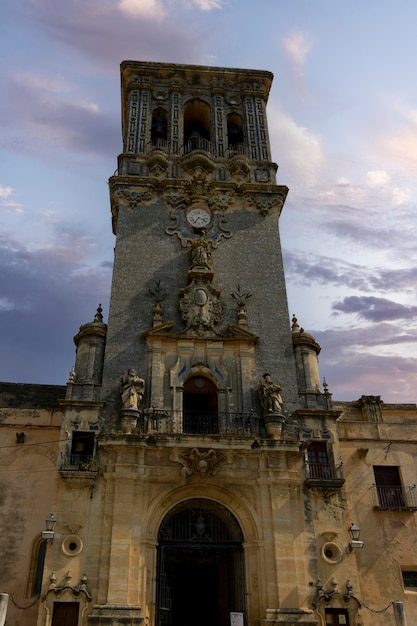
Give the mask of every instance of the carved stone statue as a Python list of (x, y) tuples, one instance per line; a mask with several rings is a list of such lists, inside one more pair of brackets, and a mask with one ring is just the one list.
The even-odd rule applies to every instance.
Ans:
[(205, 267), (210, 268), (209, 264), (211, 256), (210, 249), (208, 243), (204, 241), (199, 241), (192, 244), (192, 267), (201, 266)]
[(145, 383), (143, 379), (137, 375), (136, 369), (130, 368), (127, 374), (123, 375), (120, 380), (120, 392), (122, 404), (122, 408), (138, 410), (143, 397), (145, 387)]
[(282, 414), (283, 401), (281, 394), (282, 389), (279, 384), (273, 382), (269, 373), (265, 373), (262, 378), (259, 384), (259, 397), (264, 413)]

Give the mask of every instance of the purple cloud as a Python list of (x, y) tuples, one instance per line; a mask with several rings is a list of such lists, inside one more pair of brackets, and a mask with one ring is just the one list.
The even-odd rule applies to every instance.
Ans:
[(349, 314), (354, 313), (363, 319), (374, 322), (379, 322), (388, 320), (411, 319), (415, 318), (417, 314), (417, 307), (406, 306), (389, 299), (370, 296), (347, 296), (341, 302), (333, 303), (332, 308), (335, 311)]

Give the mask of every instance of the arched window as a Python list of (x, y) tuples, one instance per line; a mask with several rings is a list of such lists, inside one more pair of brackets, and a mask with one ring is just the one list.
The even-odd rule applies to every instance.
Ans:
[(210, 105), (197, 98), (186, 103), (184, 107), (184, 145), (187, 152), (192, 150), (199, 149), (209, 150), (210, 136)]
[(227, 116), (227, 122), (228, 144), (229, 149), (236, 150), (243, 149), (243, 124), (241, 116), (236, 113), (232, 113)]
[(166, 142), (168, 134), (168, 116), (167, 111), (160, 107), (159, 107), (152, 112), (151, 138), (152, 142), (155, 145)]
[(32, 546), (29, 568), (29, 572), (26, 590), (26, 596), (29, 597), (36, 595), (40, 595), (41, 591), (47, 544), (47, 540), (42, 538), (40, 535), (34, 539)]
[(203, 376), (192, 376), (185, 382), (183, 390), (183, 432), (191, 434), (217, 434), (219, 431), (218, 416), (218, 405), (217, 388), (213, 381)]

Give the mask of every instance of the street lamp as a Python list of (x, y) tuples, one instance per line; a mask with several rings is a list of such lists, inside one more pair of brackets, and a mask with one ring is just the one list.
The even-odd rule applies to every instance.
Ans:
[(363, 548), (364, 544), (364, 542), (363, 541), (359, 539), (360, 535), (360, 529), (357, 525), (352, 522), (348, 530), (350, 534), (351, 538), (351, 542), (349, 543), (350, 551), (351, 553), (354, 549)]
[(54, 538), (54, 529), (56, 524), (56, 520), (53, 514), (51, 513), (45, 521), (46, 529), (47, 530), (42, 531), (42, 539), (50, 540), (52, 542)]

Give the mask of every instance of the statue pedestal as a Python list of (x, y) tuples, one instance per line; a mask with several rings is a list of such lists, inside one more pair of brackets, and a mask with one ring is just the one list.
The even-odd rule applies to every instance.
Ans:
[(119, 411), (121, 425), (121, 429), (124, 434), (132, 434), (136, 427), (140, 414), (139, 410), (131, 408), (124, 408)]
[(279, 440), (281, 437), (283, 424), (285, 423), (285, 418), (283, 414), (279, 413), (274, 413), (270, 412), (264, 414), (264, 422), (266, 430), (269, 436), (274, 440)]

